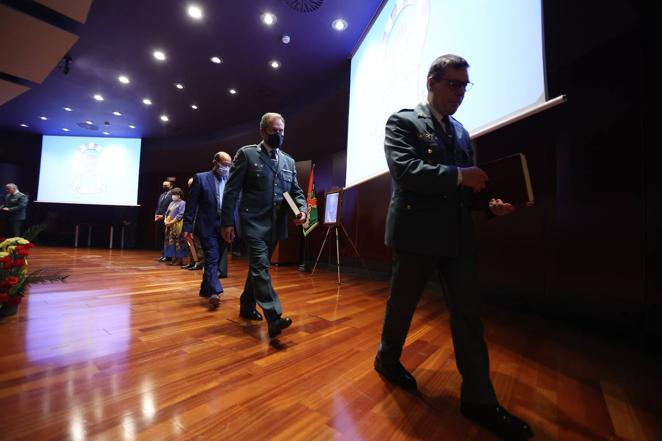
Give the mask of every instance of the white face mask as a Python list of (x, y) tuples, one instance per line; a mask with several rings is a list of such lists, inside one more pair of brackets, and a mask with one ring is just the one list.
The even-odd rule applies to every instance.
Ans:
[(173, 201), (177, 201), (180, 200), (180, 196), (178, 195), (173, 195), (172, 198)]

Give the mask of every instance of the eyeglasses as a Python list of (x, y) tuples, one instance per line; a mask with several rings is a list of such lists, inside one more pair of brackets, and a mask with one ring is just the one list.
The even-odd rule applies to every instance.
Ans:
[(439, 81), (443, 80), (447, 82), (448, 86), (452, 89), (457, 91), (458, 90), (469, 91), (472, 87), (475, 84), (471, 82), (466, 82), (458, 80), (451, 80), (443, 78), (440, 78)]

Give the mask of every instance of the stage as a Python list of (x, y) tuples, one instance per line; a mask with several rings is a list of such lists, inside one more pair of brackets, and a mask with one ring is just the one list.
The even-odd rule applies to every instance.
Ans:
[[(0, 438), (4, 440), (192, 440), (494, 440), (493, 436), (463, 418), (459, 411), (460, 377), (455, 365), (447, 310), (441, 297), (427, 292), (417, 309), (402, 360), (418, 381), (419, 391), (412, 394), (384, 382), (372, 368), (380, 334), (389, 282), (343, 274), (343, 285), (337, 285), (335, 270), (318, 270), (313, 277), (292, 267), (272, 267), (273, 283), (293, 324), (270, 346), (265, 322), (251, 322), (238, 318), (239, 300), (247, 270), (246, 260), (229, 259), (229, 277), (221, 280), (225, 290), (219, 310), (210, 313), (197, 295), (202, 271), (188, 271), (155, 261), (159, 253), (151, 251), (34, 247), (29, 269), (54, 268), (71, 274), (65, 282), (31, 285), (16, 315), (0, 319)], [(483, 315), (491, 362), (492, 377), (501, 405), (529, 421), (536, 433), (535, 440), (662, 440), (660, 425), (662, 404), (659, 363), (625, 344), (588, 337), (543, 319), (487, 306)]]

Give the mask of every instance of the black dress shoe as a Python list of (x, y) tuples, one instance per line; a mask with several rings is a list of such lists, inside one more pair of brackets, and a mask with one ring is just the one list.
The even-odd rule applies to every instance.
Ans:
[(498, 404), (486, 405), (488, 404), (475, 404), (461, 403), (461, 412), (464, 416), (489, 430), (502, 439), (510, 441), (524, 441), (534, 436), (532, 429), (526, 422), (511, 414)]
[(257, 310), (253, 309), (250, 310), (240, 309), (239, 315), (243, 318), (250, 320), (260, 321), (264, 319), (262, 316)]
[(191, 271), (199, 270), (203, 269), (204, 265), (200, 263), (196, 262), (194, 265), (187, 269)]
[(374, 369), (391, 383), (401, 387), (407, 390), (417, 390), (417, 384), (415, 378), (404, 367), (400, 362), (394, 363), (385, 363), (376, 355), (374, 363)]
[(167, 260), (167, 258), (163, 256), (162, 256), (157, 259), (156, 260), (160, 262), (163, 262)]
[(184, 269), (190, 269), (194, 264), (193, 262), (185, 265), (183, 265), (179, 268)]
[(280, 317), (275, 320), (271, 322), (269, 322), (268, 327), (268, 333), (270, 338), (273, 338), (281, 334), (282, 330), (287, 328), (292, 325), (292, 321), (289, 317), (281, 318)]
[(212, 295), (208, 298), (208, 309), (211, 311), (217, 310), (220, 304), (220, 296), (216, 294)]

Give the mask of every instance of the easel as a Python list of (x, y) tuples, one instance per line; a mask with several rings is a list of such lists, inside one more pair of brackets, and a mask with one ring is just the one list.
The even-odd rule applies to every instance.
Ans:
[(324, 225), (327, 225), (327, 228), (324, 239), (315, 263), (310, 275), (313, 275), (317, 266), (331, 230), (335, 229), (337, 266), (337, 283), (341, 285), (340, 270), (339, 235), (339, 228), (341, 228), (346, 238), (351, 245), (358, 258), (361, 259), (360, 254), (340, 220), (340, 216), (342, 204), (342, 189), (337, 189), (325, 193), (325, 204)]

